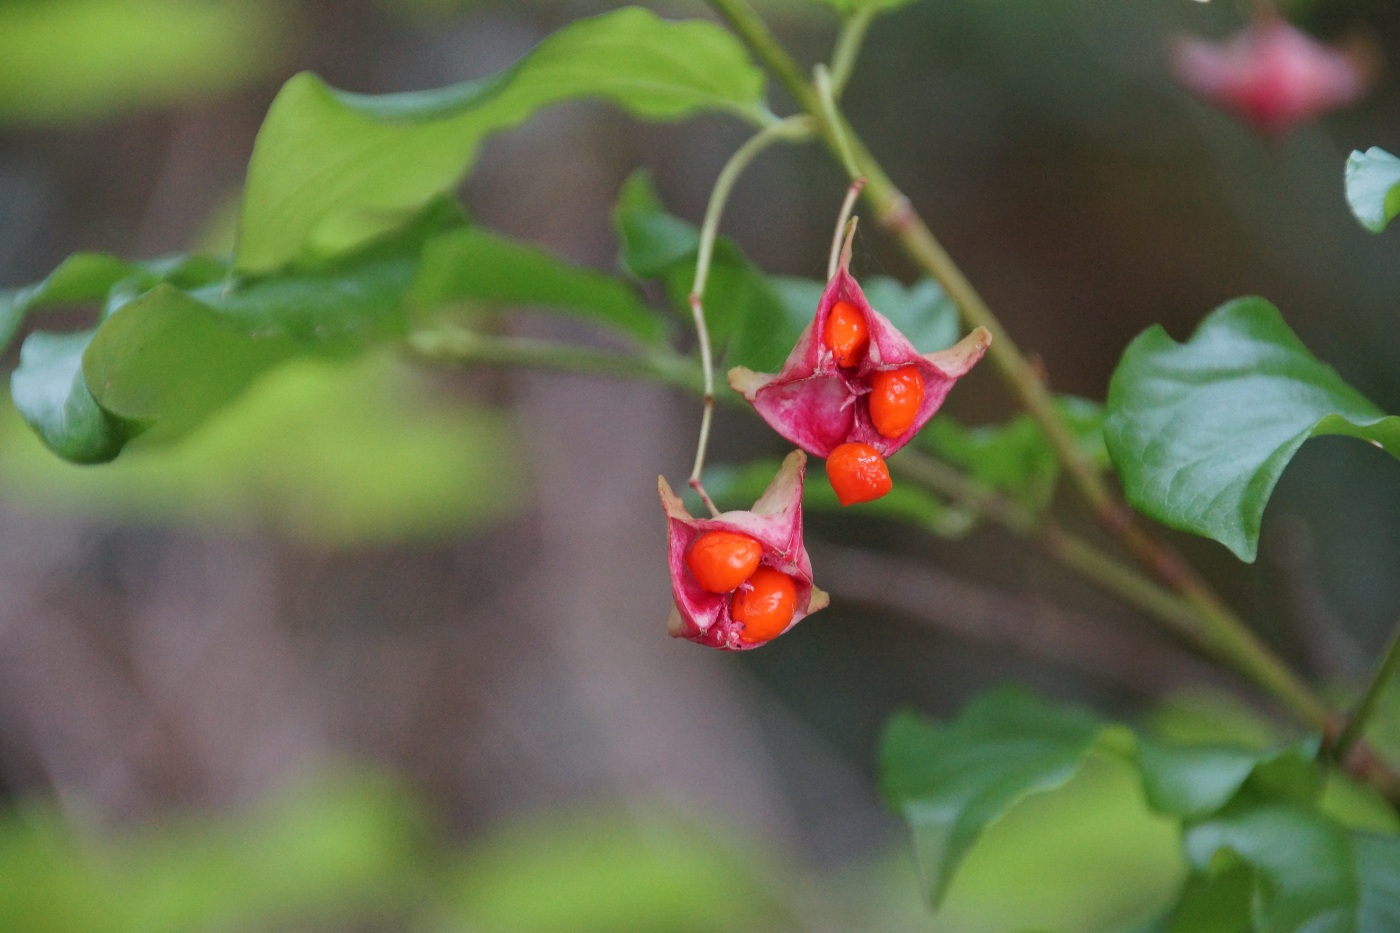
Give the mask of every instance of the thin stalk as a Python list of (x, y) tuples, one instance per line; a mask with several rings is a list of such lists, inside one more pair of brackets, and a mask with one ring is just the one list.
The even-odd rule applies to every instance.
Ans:
[(406, 340), (410, 349), (423, 358), (441, 362), (464, 362), (500, 366), (521, 366), (618, 378), (647, 380), (698, 393), (702, 390), (703, 376), (693, 361), (669, 351), (631, 355), (545, 340), (482, 334), (461, 328), (449, 327), (416, 332)]
[(941, 496), (969, 507), (978, 514), (1016, 534), (1034, 541), (1052, 558), (1109, 592), (1157, 619), (1179, 635), (1198, 642), (1201, 636), (1199, 620), (1189, 604), (1175, 594), (1155, 583), (1136, 569), (1061, 527), (1051, 519), (1035, 515), (1015, 501), (974, 481), (966, 474), (921, 452), (907, 449), (889, 462), (891, 471)]
[(1136, 525), (1128, 508), (1112, 493), (1094, 464), (1079, 448), (1072, 432), (1059, 414), (1047, 386), (970, 282), (859, 139), (827, 94), (807, 82), (801, 70), (745, 0), (707, 0), (711, 6), (792, 94), (799, 106), (819, 122), (817, 131), (839, 159), (854, 161), (854, 170), (868, 179), (865, 194), (877, 216), (916, 263), (940, 283), (969, 327), (983, 326), (994, 336), (987, 355), (1028, 413), (1042, 429), (1071, 482), (1100, 523), (1119, 538), (1131, 554), (1166, 586), (1177, 592), (1199, 618), (1198, 643), (1256, 682), (1312, 727), (1324, 729), (1332, 714), (1313, 689), (1273, 654), (1188, 565), (1171, 550)]
[(703, 297), (722, 214), (736, 182), (757, 155), (778, 141), (803, 138), (810, 133), (810, 120), (805, 117), (792, 117), (766, 127), (742, 145), (730, 158), (720, 172), (713, 187), (701, 227), (695, 274), (689, 298), (689, 304), (697, 333), (704, 381), (702, 418), (693, 467), (688, 483), (695, 490), (712, 516), (721, 514), (704, 488), (701, 479), (713, 417), (714, 399), (714, 375), (711, 345), (703, 305)]
[(1345, 761), (1353, 746), (1362, 738), (1366, 725), (1374, 713), (1382, 693), (1400, 670), (1400, 623), (1398, 623), (1389, 645), (1365, 692), (1350, 713), (1330, 748), (1330, 754), (1336, 761)]
[[(828, 281), (835, 277), (837, 271), (844, 242), (848, 244), (854, 233), (854, 221), (851, 217), (855, 202), (865, 184), (864, 177), (857, 177), (852, 180), (842, 204), (833, 236), (829, 257), (827, 276)], [(851, 230), (846, 230), (849, 221)]]
[(875, 11), (873, 7), (867, 7), (844, 19), (832, 54), (831, 79), (832, 99), (839, 100), (852, 74), (868, 28), (874, 17)]

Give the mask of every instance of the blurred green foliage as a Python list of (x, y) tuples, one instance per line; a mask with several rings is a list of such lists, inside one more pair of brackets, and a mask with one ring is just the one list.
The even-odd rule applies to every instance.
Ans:
[(242, 85), (265, 75), (283, 51), (289, 27), (285, 4), (247, 0), (33, 0), (0, 4), (0, 121), (47, 124), (111, 118), (132, 108), (180, 104)]
[(523, 499), (526, 475), (519, 446), (504, 414), (445, 396), (444, 388), (382, 353), (348, 361), (309, 359), (292, 362), (265, 376), (223, 414), (177, 445), (142, 445), (100, 471), (55, 460), (7, 405), (0, 423), (0, 500), (11, 506), (132, 521), (177, 522), (230, 531), (268, 530), (320, 545), (338, 546), (448, 536), (476, 523), (506, 517)]

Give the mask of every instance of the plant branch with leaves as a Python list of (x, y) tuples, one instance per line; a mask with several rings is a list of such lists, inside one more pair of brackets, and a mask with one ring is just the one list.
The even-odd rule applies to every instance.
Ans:
[[(662, 479), (675, 607), (671, 632), (720, 649), (756, 649), (827, 605), (802, 539), (802, 508), (841, 508), (805, 480), (807, 455), (822, 457), (840, 502), (918, 527), (949, 531), (956, 511), (1004, 527), (1261, 689), (1310, 734), (1263, 748), (1164, 742), (1146, 732), (1013, 693), (989, 694), (948, 725), (901, 717), (886, 732), (882, 765), (887, 794), (914, 829), (929, 897), (936, 905), (987, 828), (1025, 796), (1061, 789), (1092, 760), (1110, 759), (1130, 771), (1151, 811), (1179, 827), (1187, 877), (1162, 929), (1306, 929), (1316, 917), (1349, 917), (1349, 930), (1382, 931), (1375, 918), (1400, 917), (1400, 824), (1383, 800), (1400, 801), (1400, 783), (1386, 749), (1365, 740), (1380, 698), (1400, 663), (1394, 642), (1346, 716), (1336, 711), (1137, 515), (1219, 542), (1244, 561), (1255, 559), (1263, 511), (1285, 466), (1312, 436), (1353, 436), (1400, 457), (1400, 426), (1310, 353), (1267, 300), (1243, 297), (1220, 306), (1184, 344), (1154, 327), (1129, 344), (1107, 389), (1107, 407), (1056, 395), (853, 128), (840, 103), (878, 16), (897, 11), (908, 0), (821, 0), (841, 17), (831, 58), (806, 74), (747, 0), (708, 0), (721, 22), (666, 20), (634, 6), (568, 24), (503, 73), (442, 89), (374, 97), (335, 90), (310, 73), (293, 77), (274, 100), (252, 151), (233, 255), (137, 262), (94, 253), (73, 255), (41, 282), (0, 295), (0, 337), (24, 336), (10, 391), (17, 409), (54, 454), (77, 463), (106, 463), (130, 447), (175, 441), (212, 417), (263, 374), (295, 358), (340, 356), (397, 345), (423, 361), (544, 368), (650, 381), (696, 394), (703, 404), (690, 484), (708, 513), (695, 519)], [(626, 277), (574, 265), (474, 224), (452, 197), (484, 141), (558, 102), (602, 99), (643, 120), (672, 121), (707, 112), (729, 115), (754, 130), (719, 172), (699, 229), (667, 211), (645, 175), (634, 175), (621, 192), (615, 216)], [(766, 275), (719, 231), (739, 175), (767, 148), (816, 138), (850, 176), (825, 283)], [(704, 482), (714, 403), (746, 402), (804, 453), (755, 467), (762, 479)], [(933, 415), (952, 385), (985, 353), (1023, 413), (1006, 425), (968, 430)], [(1377, 232), (1400, 210), (1400, 160), (1374, 149), (1348, 162), (1347, 198), (1358, 220)], [(855, 198), (926, 276), (912, 285), (850, 274)], [(525, 306), (590, 322), (611, 344), (603, 348), (512, 335), (504, 310)], [(1111, 544), (1072, 532), (1050, 507), (1063, 476)], [(1354, 777), (1373, 808), (1366, 828), (1336, 816), (1325, 788)], [(91, 327), (72, 333), (31, 328), (29, 317), (77, 302), (98, 307)], [(888, 471), (867, 490), (836, 471), (846, 455)], [(765, 94), (770, 74), (797, 104), (793, 116), (775, 116)], [(695, 353), (684, 352), (673, 330), (683, 320), (695, 330)], [(656, 283), (669, 307), (649, 303), (637, 282)], [(733, 393), (715, 386), (716, 360), (726, 362)], [(1297, 858), (1279, 858), (1280, 839), (1301, 847)], [(753, 501), (752, 509), (720, 510), (729, 499)]]

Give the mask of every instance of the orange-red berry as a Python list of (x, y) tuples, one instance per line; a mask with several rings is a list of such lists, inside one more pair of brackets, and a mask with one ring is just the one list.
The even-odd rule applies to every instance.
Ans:
[(870, 378), (871, 391), (868, 397), (869, 411), (872, 423), (881, 436), (895, 439), (905, 433), (915, 422), (924, 397), (924, 380), (916, 366), (906, 366), (898, 369), (877, 371)]
[(848, 368), (857, 366), (864, 356), (869, 344), (869, 330), (866, 320), (853, 303), (840, 299), (829, 309), (823, 330), (823, 342), (833, 353), (838, 365)]
[(710, 531), (699, 536), (692, 544), (685, 558), (686, 564), (701, 587), (710, 593), (726, 593), (736, 589), (756, 571), (761, 558), (761, 545), (756, 539), (740, 533), (728, 531)]
[(872, 445), (859, 442), (847, 442), (836, 447), (827, 458), (826, 469), (832, 487), (843, 506), (879, 499), (891, 490), (892, 482), (884, 459)]
[(736, 592), (731, 603), (731, 616), (745, 626), (740, 633), (741, 640), (752, 643), (769, 641), (782, 633), (790, 624), (796, 609), (797, 594), (795, 581), (787, 575), (771, 567), (761, 567), (752, 574), (746, 585)]

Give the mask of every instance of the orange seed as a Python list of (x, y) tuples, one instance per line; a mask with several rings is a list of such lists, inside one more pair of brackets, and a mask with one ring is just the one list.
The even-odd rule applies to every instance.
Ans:
[(853, 303), (840, 299), (829, 309), (823, 330), (823, 342), (833, 353), (838, 365), (848, 368), (858, 365), (869, 345), (869, 329), (864, 317)]
[(764, 642), (776, 637), (788, 627), (795, 613), (797, 596), (795, 580), (772, 567), (760, 567), (749, 579), (746, 585), (735, 593), (731, 605), (731, 616), (745, 626), (740, 634), (741, 640), (750, 643)]
[(859, 442), (849, 442), (840, 445), (833, 450), (826, 461), (826, 470), (832, 487), (843, 506), (875, 500), (885, 495), (893, 486), (884, 458), (871, 445)]
[(924, 381), (916, 366), (906, 366), (898, 369), (877, 371), (870, 378), (871, 391), (868, 401), (871, 420), (879, 434), (887, 438), (895, 438), (905, 433), (915, 421), (924, 398)]
[(735, 590), (754, 573), (761, 559), (761, 545), (756, 539), (737, 532), (717, 530), (704, 533), (694, 540), (685, 558), (686, 564), (701, 587), (710, 593), (725, 593)]

